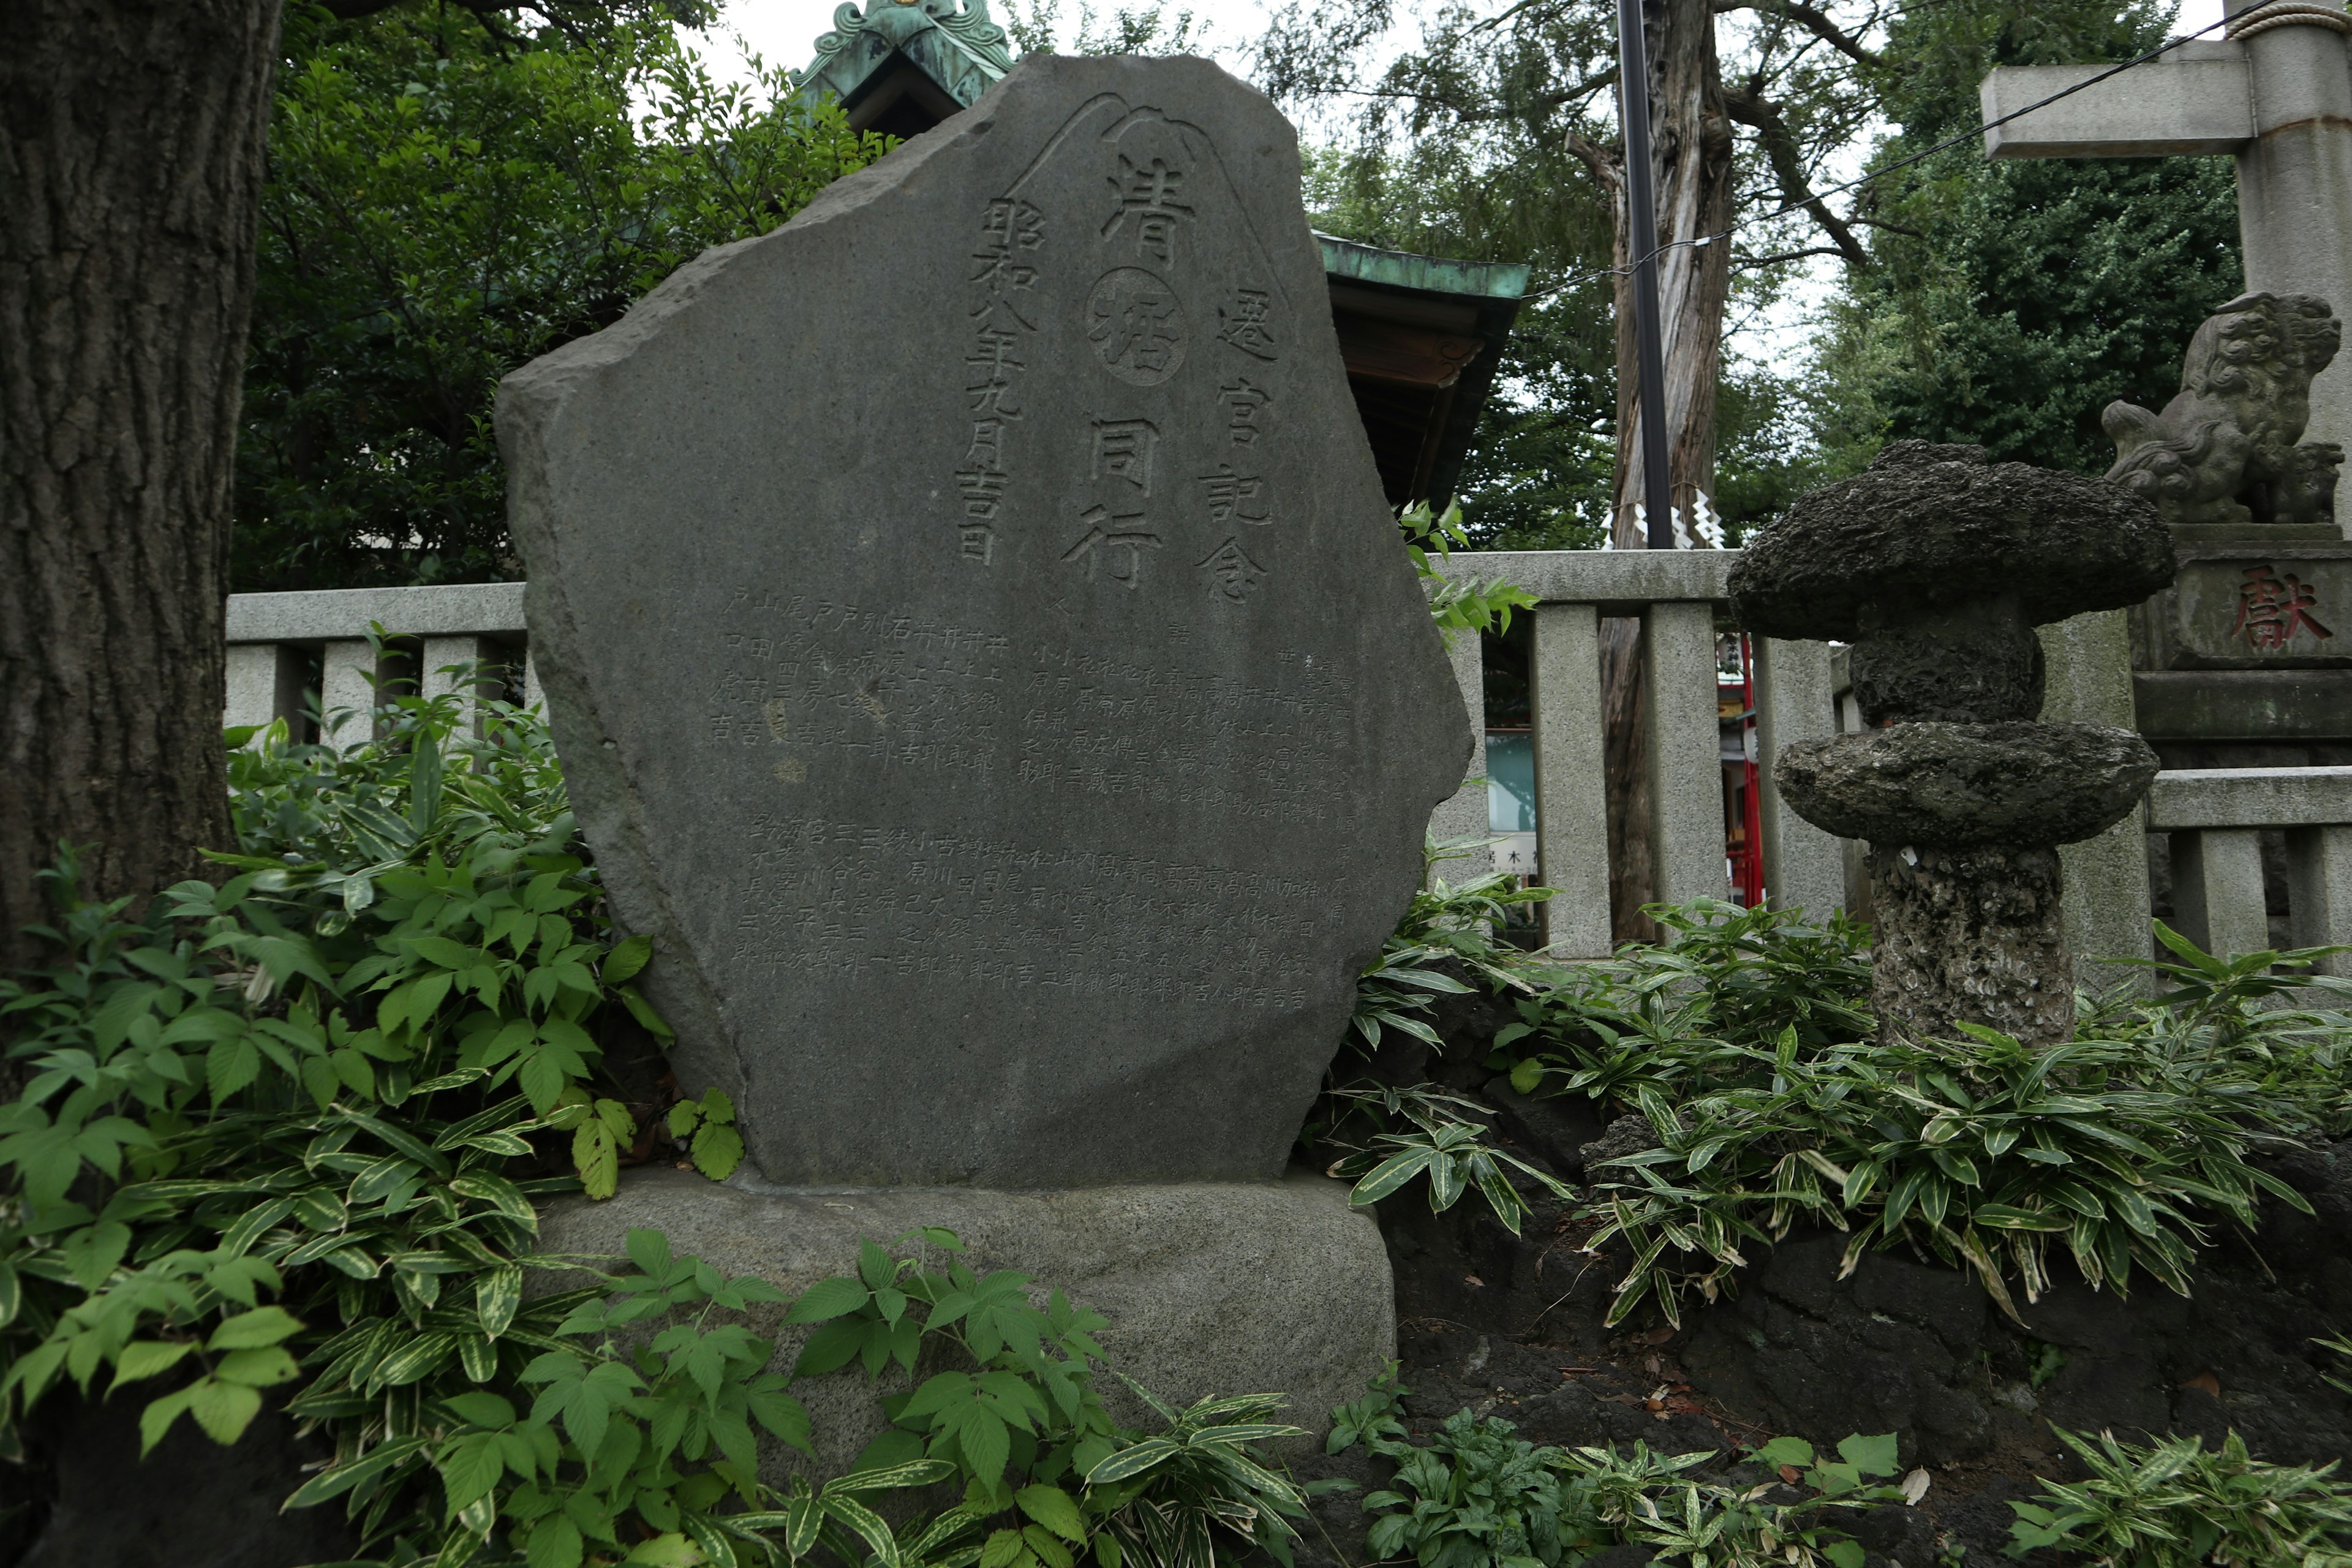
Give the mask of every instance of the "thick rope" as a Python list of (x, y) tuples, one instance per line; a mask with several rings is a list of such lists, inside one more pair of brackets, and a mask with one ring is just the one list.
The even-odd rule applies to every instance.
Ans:
[(2337, 7), (2303, 0), (2275, 0), (2230, 17), (2225, 37), (2232, 40), (2243, 39), (2277, 27), (2307, 25), (2330, 27), (2341, 34), (2352, 35), (2352, 16)]

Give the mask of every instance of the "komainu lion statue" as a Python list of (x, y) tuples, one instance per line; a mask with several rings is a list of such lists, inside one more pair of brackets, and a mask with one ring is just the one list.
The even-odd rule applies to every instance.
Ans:
[(2320, 523), (2333, 521), (2334, 490), (2345, 450), (2332, 442), (2298, 443), (2309, 417), (2309, 384), (2338, 352), (2342, 327), (2326, 302), (2310, 296), (2254, 293), (2232, 300), (2199, 327), (2185, 357), (2180, 390), (2159, 415), (2126, 401), (2112, 402), (2103, 413), (2102, 424), (2117, 447), (2118, 458), (2106, 477), (2152, 501), (2168, 524)]

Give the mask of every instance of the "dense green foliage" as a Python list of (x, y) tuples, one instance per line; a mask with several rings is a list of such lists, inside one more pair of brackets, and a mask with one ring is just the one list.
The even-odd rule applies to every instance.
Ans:
[(243, 591), (513, 577), (520, 570), (504, 533), (504, 481), (489, 419), (498, 378), (560, 343), (608, 324), (678, 265), (704, 248), (776, 227), (834, 179), (877, 157), (887, 142), (850, 132), (837, 111), (793, 112), (782, 69), (762, 69), (751, 86), (717, 84), (664, 19), (499, 25), (460, 7), (410, 2), (349, 22), (314, 6), (289, 6), (270, 139), (236, 500), (235, 585)]
[[(571, 1568), (621, 1560), (663, 1567), (819, 1560), (834, 1568), (1067, 1568), (1089, 1546), (1100, 1568), (1201, 1568), (1250, 1542), (1282, 1553), (1298, 1495), (1254, 1455), (1258, 1441), (1286, 1435), (1265, 1395), (1166, 1411), (1163, 1434), (1118, 1426), (1095, 1391), (1100, 1321), (1011, 1272), (975, 1275), (947, 1232), (921, 1232), (911, 1260), (867, 1244), (857, 1278), (822, 1281), (782, 1311), (784, 1324), (818, 1324), (789, 1376), (746, 1315), (785, 1300), (759, 1279), (727, 1279), (649, 1231), (632, 1232), (624, 1272), (525, 1300), (525, 1267), (582, 1267), (537, 1255), (537, 1199), (612, 1192), (621, 1163), (675, 1147), (719, 1177), (743, 1154), (724, 1095), (667, 1104), (656, 1048), (668, 1033), (631, 984), (649, 954), (642, 938), (614, 943), (537, 717), (492, 702), (476, 736), (455, 697), (393, 699), (373, 720), (379, 738), (347, 749), (289, 745), (283, 725), (229, 735), (239, 853), (220, 855), (229, 879), (177, 886), (142, 921), (77, 897), (70, 857), (56, 873), (58, 967), (0, 983), (0, 1027), (30, 1081), (0, 1113), (0, 1383), (9, 1448), (37, 1402), (146, 1383), (145, 1447), (186, 1415), (214, 1441), (235, 1442), (279, 1388), (289, 1414), (332, 1436), (333, 1462), (290, 1490), (295, 1507), (343, 1501), (373, 1562)], [(813, 1452), (809, 1417), (789, 1385), (862, 1359), (869, 1374), (922, 1357), (929, 1381), (885, 1404), (898, 1428), (821, 1493), (761, 1486), (757, 1433)], [(961, 1501), (892, 1527), (867, 1503), (877, 1492), (954, 1482)]]
[[(1623, 1456), (1613, 1446), (1569, 1449), (1529, 1444), (1507, 1420), (1459, 1411), (1416, 1445), (1394, 1414), (1404, 1394), (1392, 1368), (1361, 1401), (1335, 1410), (1330, 1452), (1357, 1445), (1396, 1464), (1392, 1480), (1362, 1500), (1372, 1518), (1368, 1544), (1381, 1561), (1412, 1558), (1423, 1568), (1567, 1568), (1614, 1545), (1638, 1545), (1664, 1561), (1685, 1560), (1694, 1568), (1759, 1568), (1769, 1563), (1794, 1568), (1863, 1568), (1864, 1551), (1834, 1523), (1841, 1511), (1916, 1500), (1916, 1493), (1882, 1483), (1898, 1473), (1894, 1436), (1850, 1436), (1830, 1459), (1799, 1438), (1778, 1437), (1748, 1457), (1759, 1467), (1742, 1485), (1688, 1474), (1718, 1456), (1709, 1450), (1667, 1457), (1638, 1442)], [(1780, 1466), (1791, 1466), (1805, 1494), (1800, 1501), (1769, 1500)]]
[(1352, 1202), (1371, 1204), (1423, 1179), (1432, 1209), (1444, 1213), (1467, 1192), (1476, 1192), (1506, 1226), (1517, 1235), (1529, 1208), (1510, 1173), (1567, 1202), (1573, 1195), (1557, 1180), (1493, 1146), (1483, 1134), (1486, 1108), (1428, 1082), (1402, 1085), (1382, 1081), (1370, 1072), (1383, 1039), (1391, 1030), (1443, 1052), (1446, 1046), (1428, 1010), (1437, 997), (1467, 994), (1475, 982), (1502, 990), (1528, 990), (1517, 952), (1498, 944), (1496, 933), (1509, 910), (1548, 900), (1549, 889), (1519, 888), (1507, 874), (1486, 872), (1455, 888), (1437, 869), (1461, 847), (1433, 843), (1425, 847), (1423, 881), (1379, 954), (1359, 978), (1350, 1034), (1326, 1074), (1323, 1096), (1300, 1133), (1301, 1146), (1328, 1163), (1329, 1174), (1355, 1181)]
[(2194, 1436), (2168, 1438), (2144, 1448), (2103, 1433), (2096, 1442), (2053, 1426), (2089, 1473), (2083, 1482), (2050, 1485), (2033, 1502), (2013, 1502), (2012, 1556), (2042, 1550), (2090, 1560), (2104, 1568), (2199, 1568), (2210, 1563), (2251, 1568), (2344, 1568), (2352, 1563), (2352, 1485), (2332, 1479), (2338, 1462), (2317, 1468), (2278, 1466), (2252, 1458), (2234, 1431), (2211, 1453)]
[[(2089, 472), (2104, 472), (2115, 457), (2098, 416), (2118, 396), (2159, 409), (2179, 386), (2180, 361), (2196, 326), (2242, 288), (2233, 173), (2229, 159), (1988, 161), (1971, 137), (1869, 187), (1871, 270), (1852, 275), (1822, 342), (1811, 381), (1824, 472), (1859, 466), (1887, 438), (1981, 442), (1997, 457)], [(1915, 63), (1892, 83), (1885, 112), (1899, 127), (1874, 159), (1883, 167), (1969, 130), (1979, 119), (1978, 82), (1994, 66), (2131, 59), (2163, 40), (2175, 6), (2078, 0), (2053, 5), (1914, 7), (1890, 25), (1887, 51)]]
[[(2352, 1019), (2340, 1005), (2352, 987), (2329, 976), (2299, 977), (2319, 953), (2252, 953), (2225, 964), (2159, 928), (2179, 960), (2161, 968), (2174, 988), (2148, 1004), (2085, 1004), (2075, 1041), (2035, 1050), (1977, 1026), (1962, 1040), (1878, 1043), (1869, 1016), (1859, 927), (1809, 928), (1790, 913), (1706, 904), (1656, 912), (1671, 937), (1657, 948), (1627, 948), (1614, 963), (1566, 968), (1517, 1004), (1522, 1019), (1496, 1041), (1521, 1092), (1579, 1093), (1648, 1119), (1657, 1145), (1595, 1169), (1596, 1247), (1622, 1237), (1634, 1255), (1610, 1316), (1619, 1321), (1647, 1299), (1675, 1323), (1686, 1290), (1714, 1300), (1747, 1261), (1743, 1245), (1776, 1241), (1801, 1222), (1850, 1232), (1849, 1254), (1899, 1245), (1974, 1272), (1999, 1306), (2013, 1313), (2011, 1278), (2032, 1301), (2048, 1284), (2050, 1251), (2061, 1246), (2086, 1280), (2125, 1290), (2138, 1269), (2185, 1293), (2196, 1251), (2214, 1218), (2252, 1228), (2259, 1196), (2305, 1206), (2292, 1188), (2249, 1163), (2251, 1154), (2295, 1136), (2340, 1135), (2352, 1124)], [(2310, 1007), (2278, 1006), (2284, 994), (2308, 987)]]

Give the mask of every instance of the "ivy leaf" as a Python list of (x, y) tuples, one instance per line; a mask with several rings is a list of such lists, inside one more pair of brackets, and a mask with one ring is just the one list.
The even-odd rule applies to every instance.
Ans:
[(584, 1547), (583, 1538), (577, 1527), (560, 1511), (541, 1519), (532, 1527), (526, 1552), (527, 1568), (579, 1568), (583, 1560)]
[(1039, 1524), (1066, 1540), (1082, 1543), (1087, 1535), (1077, 1504), (1058, 1487), (1042, 1484), (1033, 1484), (1015, 1492), (1014, 1500), (1021, 1510)]
[(151, 1402), (143, 1408), (141, 1418), (142, 1453), (142, 1458), (161, 1441), (180, 1414), (186, 1410), (194, 1396), (194, 1385)]
[(208, 1341), (208, 1348), (216, 1351), (233, 1351), (275, 1346), (303, 1328), (301, 1321), (280, 1307), (262, 1307), (226, 1320), (217, 1326)]
[(94, 1291), (107, 1279), (128, 1249), (131, 1237), (129, 1226), (119, 1222), (110, 1221), (80, 1228), (67, 1237), (60, 1249), (61, 1259), (76, 1284), (87, 1291)]
[(1892, 1477), (1899, 1472), (1896, 1435), (1886, 1434), (1874, 1436), (1849, 1436), (1838, 1444), (1839, 1456), (1864, 1477)]
[(124, 1347), (117, 1362), (117, 1372), (110, 1389), (119, 1388), (123, 1383), (140, 1381), (155, 1376), (175, 1365), (196, 1348), (193, 1342), (135, 1342)]
[(619, 1151), (610, 1128), (599, 1119), (584, 1121), (574, 1133), (572, 1155), (585, 1194), (593, 1201), (611, 1197), (616, 1192)]

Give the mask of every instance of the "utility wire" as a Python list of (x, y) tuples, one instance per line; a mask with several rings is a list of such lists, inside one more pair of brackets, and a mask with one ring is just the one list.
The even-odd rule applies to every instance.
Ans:
[(1805, 208), (1826, 198), (1862, 186), (1948, 149), (1979, 138), (1984, 132), (2032, 113), (2130, 69), (2149, 63), (2174, 47), (2229, 25), (2234, 18), (2226, 16), (2193, 32), (2169, 39), (2150, 52), (2119, 64), (2042, 100), (1870, 173), (1787, 203), (1775, 210), (1738, 220), (1723, 231), (1693, 238), (1665, 242), (1625, 266), (1606, 268), (1570, 276), (1532, 292), (1526, 299), (1538, 299), (1600, 278), (1629, 276), (1637, 267), (1672, 249), (1702, 247), (1730, 237), (1738, 232)]

